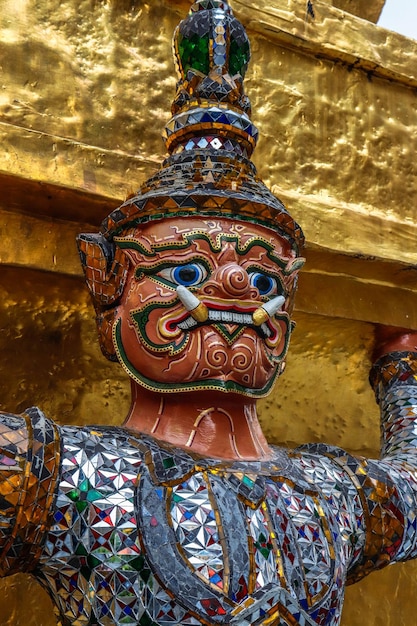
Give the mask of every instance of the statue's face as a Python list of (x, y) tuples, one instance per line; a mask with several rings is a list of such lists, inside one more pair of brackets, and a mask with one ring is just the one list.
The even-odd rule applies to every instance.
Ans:
[[(223, 219), (188, 218), (168, 219), (149, 223), (116, 240), (130, 259), (131, 265), (114, 326), (114, 343), (119, 360), (129, 375), (141, 385), (149, 389), (166, 392), (216, 389), (258, 397), (267, 394), (278, 373), (287, 349), (290, 332), (290, 320), (287, 311), (290, 306), (290, 296), (293, 291), (296, 271), (293, 271), (295, 255), (287, 241), (266, 227)], [(207, 321), (196, 321), (180, 300), (177, 291), (179, 285), (185, 287), (206, 306)], [(282, 309), (261, 325), (256, 326), (252, 319), (253, 312), (278, 295), (286, 297)]]

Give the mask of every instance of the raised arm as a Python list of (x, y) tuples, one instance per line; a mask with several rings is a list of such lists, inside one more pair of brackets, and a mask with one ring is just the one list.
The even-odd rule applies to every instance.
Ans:
[(295, 461), (321, 490), (334, 514), (344, 543), (348, 582), (355, 582), (376, 569), (380, 569), (393, 562), (417, 557), (417, 530), (416, 526), (417, 502), (417, 335), (398, 329), (382, 329), (377, 332), (377, 348), (370, 378), (381, 413), (381, 455), (379, 460), (355, 457), (336, 447), (320, 444), (304, 446), (297, 451)]
[(402, 535), (398, 539), (398, 548), (389, 555), (392, 562), (417, 557), (417, 530), (416, 526), (417, 504), (417, 333), (395, 329), (383, 329), (378, 330), (377, 339), (376, 362), (371, 371), (370, 378), (381, 413), (381, 460), (377, 465), (393, 484), (398, 504), (393, 500), (387, 514), (396, 517), (401, 524)]
[(21, 415), (15, 415), (7, 413), (0, 413), (0, 575), (5, 576), (21, 571), (31, 571), (35, 568), (42, 546), (45, 532), (49, 526), (49, 517), (54, 493), (59, 462), (59, 439), (54, 425), (36, 408), (31, 408)]

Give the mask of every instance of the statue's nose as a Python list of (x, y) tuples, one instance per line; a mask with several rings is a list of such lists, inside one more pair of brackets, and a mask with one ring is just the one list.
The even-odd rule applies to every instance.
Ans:
[(244, 298), (257, 299), (257, 290), (251, 286), (249, 277), (246, 271), (236, 263), (228, 263), (216, 269), (211, 275), (210, 278), (203, 286), (201, 290), (202, 293), (216, 297), (235, 298), (243, 299)]

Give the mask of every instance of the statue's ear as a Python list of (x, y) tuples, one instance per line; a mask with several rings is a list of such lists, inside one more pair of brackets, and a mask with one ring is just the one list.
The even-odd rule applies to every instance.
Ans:
[(129, 259), (119, 247), (105, 239), (101, 234), (80, 234), (77, 238), (77, 244), (87, 285), (91, 295), (96, 312), (96, 320), (100, 346), (103, 353), (109, 360), (118, 361), (114, 347), (112, 335), (113, 331), (113, 325), (117, 311), (117, 303), (123, 291), (129, 266)]
[(87, 285), (96, 308), (100, 310), (114, 305), (121, 295), (125, 284), (129, 265), (129, 261), (125, 253), (117, 246), (106, 239), (100, 234), (80, 234), (77, 238), (77, 244)]

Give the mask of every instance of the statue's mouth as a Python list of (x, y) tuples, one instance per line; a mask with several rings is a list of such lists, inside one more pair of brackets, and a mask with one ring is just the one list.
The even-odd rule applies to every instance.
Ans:
[(237, 325), (243, 327), (250, 327), (254, 329), (264, 338), (271, 338), (274, 332), (272, 328), (268, 325), (268, 322), (264, 323), (260, 326), (256, 327), (253, 322), (253, 318), (251, 314), (246, 312), (235, 310), (235, 308), (227, 310), (216, 309), (208, 307), (208, 318), (206, 322), (198, 322), (189, 314), (183, 321), (179, 321), (177, 326), (183, 330), (189, 330), (199, 326), (210, 324), (223, 323)]
[(232, 304), (227, 301), (208, 298), (204, 300), (204, 304), (207, 309), (206, 319), (203, 321), (196, 320), (191, 313), (183, 308), (180, 312), (177, 310), (161, 318), (159, 324), (159, 329), (162, 335), (166, 337), (172, 338), (182, 332), (191, 331), (204, 326), (210, 325), (223, 327), (227, 326), (229, 333), (233, 327), (233, 337), (241, 334), (245, 329), (250, 328), (254, 330), (262, 339), (267, 340), (268, 345), (275, 346), (280, 339), (281, 333), (280, 327), (274, 323), (274, 318), (270, 318), (258, 326), (254, 323), (253, 314), (259, 307), (256, 302), (244, 302), (237, 304)]

